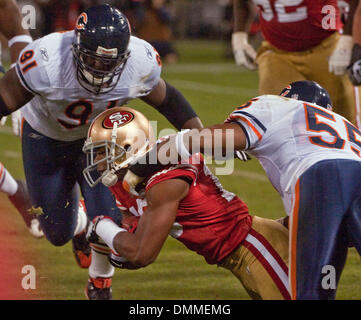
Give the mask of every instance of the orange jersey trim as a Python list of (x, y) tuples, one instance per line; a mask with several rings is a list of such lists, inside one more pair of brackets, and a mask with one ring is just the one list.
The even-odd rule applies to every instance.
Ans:
[(298, 180), (295, 186), (295, 201), (292, 216), (291, 234), (290, 241), (291, 241), (290, 246), (290, 269), (289, 267), (290, 280), (291, 294), (292, 300), (296, 300), (296, 269), (297, 239), (298, 220), (299, 206), (299, 180)]
[(261, 134), (254, 126), (249, 120), (244, 117), (240, 115), (231, 114), (230, 117), (230, 119), (238, 119), (244, 122), (250, 127), (260, 140), (262, 139), (262, 135)]

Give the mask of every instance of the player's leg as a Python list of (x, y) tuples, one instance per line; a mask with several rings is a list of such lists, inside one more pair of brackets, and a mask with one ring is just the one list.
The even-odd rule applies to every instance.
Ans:
[(78, 220), (77, 218), (79, 191), (77, 187), (75, 178), (71, 168), (71, 163), (73, 162), (71, 145), (50, 139), (33, 130), (25, 121), (23, 129), (22, 142), (24, 168), (30, 196), (32, 204), (37, 214), (42, 228), (47, 239), (53, 244), (57, 246), (65, 245), (73, 236), (76, 229)]
[[(103, 242), (90, 243), (91, 251), (91, 262), (89, 268), (89, 278), (86, 286), (85, 293), (88, 299), (93, 300), (108, 300), (112, 299), (112, 278), (114, 274), (114, 268), (109, 262), (108, 257), (110, 250)], [(116, 205), (115, 199), (110, 190), (101, 183), (93, 187), (90, 187), (83, 176), (83, 170), (85, 167), (86, 158), (84, 154), (79, 157), (79, 164), (77, 174), (77, 178), (81, 187), (82, 194), (84, 198), (84, 203), (88, 217), (91, 220), (100, 215), (110, 216), (116, 223), (121, 224), (122, 219), (122, 215), (119, 209)]]
[[(357, 250), (360, 255), (361, 255), (361, 196), (357, 196), (355, 200), (353, 201), (349, 210), (347, 214), (347, 218), (346, 219), (348, 235), (352, 244)], [(360, 190), (357, 194), (361, 194), (361, 188), (360, 186)], [(361, 175), (361, 168), (360, 170), (360, 177)]]
[(278, 95), (284, 87), (294, 81), (305, 80), (304, 75), (298, 71), (293, 62), (289, 58), (291, 54), (277, 50), (266, 42), (263, 42), (261, 47), (258, 52), (257, 60), (259, 75), (259, 95), (268, 94), (273, 94)]
[(334, 103), (336, 107), (334, 111), (340, 114), (346, 118), (351, 122), (359, 129), (361, 129), (361, 86), (353, 86), (349, 79), (347, 75), (343, 75), (345, 76), (340, 77), (339, 81), (340, 85), (340, 89)]
[(317, 163), (306, 171), (301, 177), (296, 185), (294, 206), (290, 221), (290, 278), (292, 295), (292, 299), (334, 299), (338, 282), (346, 260), (348, 241), (344, 220), (353, 187), (352, 178), (355, 173), (349, 163), (355, 161), (329, 160)]
[(288, 280), (288, 230), (282, 225), (274, 220), (266, 219), (254, 216), (251, 230), (241, 246), (222, 262), (221, 266), (231, 270), (234, 275), (238, 278), (246, 290), (253, 299), (277, 300), (286, 299), (290, 299), (289, 285)]
[[(112, 278), (114, 274), (114, 268), (109, 262), (108, 257), (111, 251), (107, 245), (101, 242), (97, 243), (90, 244), (91, 250), (91, 260), (89, 263), (89, 276), (88, 281), (85, 287), (84, 292), (86, 296), (89, 300), (112, 300)], [(86, 209), (85, 205), (84, 200), (79, 200), (79, 212), (86, 214)], [(83, 253), (77, 253), (80, 255)]]
[(35, 215), (30, 212), (31, 204), (26, 184), (26, 182), (21, 180), (15, 180), (5, 167), (0, 162), (0, 191), (6, 193), (10, 201), (16, 208), (21, 215), (26, 225), (29, 229), (30, 233), (36, 238), (40, 238), (44, 235), (40, 227), (39, 222)]

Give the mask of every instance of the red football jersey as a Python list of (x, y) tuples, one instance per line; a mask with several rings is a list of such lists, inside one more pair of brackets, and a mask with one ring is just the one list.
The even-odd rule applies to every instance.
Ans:
[[(222, 187), (219, 181), (209, 170), (205, 164), (201, 156), (194, 156), (192, 160), (192, 164), (182, 164), (170, 166), (155, 174), (146, 181), (146, 190), (148, 190), (158, 183), (169, 179), (180, 178), (186, 179), (190, 184), (190, 188), (188, 194), (180, 203), (177, 216), (170, 235), (182, 242), (190, 249), (203, 256), (208, 264), (214, 264), (221, 261), (240, 245), (247, 235), (251, 227), (252, 222), (252, 218), (249, 214), (247, 205), (235, 195)], [(115, 196), (121, 209), (126, 210), (134, 214), (135, 209), (140, 216), (146, 209), (146, 203), (144, 199), (137, 199), (133, 198), (122, 188), (121, 183), (119, 183), (111, 189)]]
[(302, 51), (318, 45), (326, 38), (336, 31), (342, 28), (339, 9), (337, 0), (253, 0), (259, 9), (260, 17), (261, 30), (265, 39), (277, 48), (287, 51)]

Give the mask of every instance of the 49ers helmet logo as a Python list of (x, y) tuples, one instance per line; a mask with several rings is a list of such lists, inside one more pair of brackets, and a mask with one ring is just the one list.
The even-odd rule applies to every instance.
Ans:
[(102, 124), (104, 128), (108, 129), (112, 129), (114, 125), (114, 123), (117, 123), (118, 127), (122, 126), (130, 122), (134, 119), (134, 114), (130, 112), (126, 111), (119, 111), (121, 112), (116, 112), (111, 114), (104, 119)]
[(82, 13), (81, 13), (77, 20), (76, 25), (76, 29), (79, 30), (83, 30), (88, 21), (88, 17), (86, 13), (84, 12)]

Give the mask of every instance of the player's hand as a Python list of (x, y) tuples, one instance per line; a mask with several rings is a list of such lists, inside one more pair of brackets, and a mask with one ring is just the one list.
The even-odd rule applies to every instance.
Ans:
[(7, 118), (7, 116), (3, 116), (5, 117), (1, 117), (0, 120), (0, 125), (3, 126), (5, 125)]
[(136, 191), (136, 189), (137, 185), (143, 181), (145, 179), (142, 177), (140, 177), (133, 172), (129, 169), (128, 169), (123, 179), (122, 184), (123, 188), (129, 193), (134, 196), (135, 196), (139, 197), (140, 195), (138, 191)]
[(346, 70), (349, 65), (351, 61), (353, 42), (352, 36), (348, 35), (341, 35), (336, 47), (331, 56), (329, 60), (329, 72), (339, 76), (345, 74)]
[(256, 56), (257, 54), (255, 50), (248, 42), (248, 34), (245, 32), (236, 32), (232, 34), (232, 48), (236, 64), (240, 66), (242, 65), (251, 70), (253, 70), (257, 69), (257, 66), (255, 62)]
[[(20, 111), (21, 110), (14, 111), (16, 112), (11, 113), (12, 124), (12, 128), (14, 135), (19, 136), (20, 136), (21, 126), (22, 117)], [(4, 126), (7, 120), (7, 118), (6, 116), (1, 118), (0, 123), (1, 126)]]
[(19, 136), (20, 136), (21, 126), (22, 118), (20, 110), (18, 110), (11, 113), (12, 123), (12, 127), (14, 135)]
[(112, 252), (111, 252), (108, 257), (108, 259), (111, 265), (116, 268), (127, 269), (131, 270), (135, 270), (140, 268), (144, 266), (135, 265), (130, 262), (125, 258), (117, 255)]
[(352, 50), (352, 54), (351, 63), (347, 69), (349, 77), (352, 83), (356, 86), (360, 86), (361, 84), (361, 45), (357, 44), (355, 44)]

